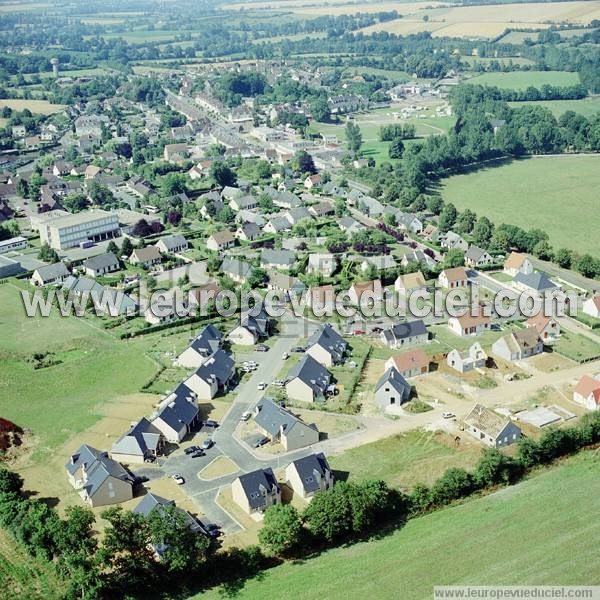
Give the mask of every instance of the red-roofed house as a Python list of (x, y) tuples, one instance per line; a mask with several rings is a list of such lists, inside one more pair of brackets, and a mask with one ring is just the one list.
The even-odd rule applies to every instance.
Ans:
[(454, 268), (446, 269), (439, 274), (438, 281), (439, 286), (445, 288), (452, 288), (467, 287), (468, 283), (468, 276), (464, 267), (456, 267)]
[(417, 348), (392, 357), (386, 362), (385, 367), (386, 370), (393, 367), (405, 378), (412, 377), (429, 372), (429, 358), (421, 348)]
[(588, 375), (584, 375), (575, 388), (573, 394), (573, 400), (578, 403), (591, 410), (596, 410), (600, 408), (600, 380)]
[(586, 314), (595, 318), (600, 318), (600, 294), (598, 294), (593, 297), (589, 299), (584, 302), (582, 308), (582, 312)]
[(560, 325), (555, 318), (546, 316), (541, 312), (531, 317), (526, 322), (526, 327), (534, 327), (537, 331), (540, 337), (544, 340), (548, 340), (557, 339), (560, 335)]

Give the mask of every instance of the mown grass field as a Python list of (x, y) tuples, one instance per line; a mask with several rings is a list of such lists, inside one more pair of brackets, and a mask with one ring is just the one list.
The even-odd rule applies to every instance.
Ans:
[(567, 155), (554, 157), (539, 157), (514, 161), (507, 165), (483, 169), (473, 173), (457, 175), (444, 180), (440, 189), (443, 200), (454, 203), (459, 210), (470, 208), (480, 215), (485, 215), (497, 224), (508, 223), (525, 228), (540, 228), (549, 234), (551, 244), (555, 247), (566, 247), (582, 253), (589, 252), (596, 255), (600, 254), (600, 239), (597, 234), (597, 217), (600, 206), (598, 191), (600, 184), (600, 156)]
[(530, 105), (541, 106), (549, 109), (553, 114), (557, 118), (568, 111), (573, 111), (588, 118), (595, 114), (600, 113), (600, 98), (596, 97), (590, 97), (578, 100), (559, 100), (549, 101), (527, 102), (517, 102), (509, 103), (511, 107), (517, 107), (530, 104)]
[(62, 111), (65, 107), (65, 105), (53, 104), (45, 100), (34, 100), (12, 99), (2, 99), (0, 102), (0, 109), (6, 106), (17, 111), (28, 109), (33, 113), (48, 115)]
[[(381, 538), (331, 550), (311, 559), (281, 565), (248, 582), (235, 596), (245, 600), (292, 597), (302, 600), (362, 598), (401, 598), (405, 600), (431, 600), (434, 585), (600, 585), (600, 557), (596, 549), (600, 526), (597, 514), (600, 509), (600, 464), (596, 452), (589, 451), (539, 474), (516, 486), (504, 489), (494, 494), (409, 521), (405, 527)], [(216, 589), (194, 597), (205, 600), (221, 598), (224, 590)]]
[(468, 83), (482, 85), (496, 86), (500, 88), (515, 89), (525, 89), (531, 86), (538, 88), (545, 84), (557, 86), (563, 86), (574, 85), (580, 83), (578, 73), (558, 71), (515, 71), (505, 73), (501, 72), (485, 73), (468, 80)]

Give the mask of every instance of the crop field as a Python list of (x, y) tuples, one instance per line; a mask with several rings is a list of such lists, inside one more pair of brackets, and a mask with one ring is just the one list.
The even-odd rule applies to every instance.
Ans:
[(597, 234), (595, 217), (600, 209), (600, 199), (597, 192), (600, 185), (600, 156), (590, 155), (539, 157), (514, 161), (508, 165), (487, 168), (473, 173), (457, 175), (442, 181), (441, 192), (444, 201), (453, 202), (459, 210), (470, 208), (480, 215), (485, 215), (497, 224), (504, 223), (514, 224), (524, 228), (539, 228), (547, 232), (554, 247), (566, 247), (582, 253), (589, 252), (596, 255), (600, 254), (600, 239)]
[(600, 113), (600, 98), (596, 97), (589, 97), (578, 100), (560, 100), (548, 101), (526, 102), (520, 102), (508, 103), (513, 107), (517, 107), (529, 104), (537, 106), (542, 106), (549, 109), (557, 118), (567, 111), (572, 111), (582, 115), (588, 118), (595, 114)]
[(497, 58), (491, 57), (467, 56), (461, 56), (461, 60), (472, 66), (476, 64), (487, 65), (492, 62), (497, 62), (503, 65), (507, 65), (511, 63), (517, 65), (525, 65), (534, 64), (533, 60), (523, 57), (516, 56), (510, 57), (501, 57)]
[(65, 107), (65, 105), (53, 104), (45, 100), (34, 100), (12, 99), (0, 99), (0, 108), (7, 106), (14, 110), (19, 111), (28, 109), (33, 113), (48, 115), (62, 111)]
[(399, 14), (406, 15), (427, 7), (444, 6), (444, 2), (425, 2), (421, 1), (411, 2), (361, 2), (353, 3), (346, 0), (331, 0), (325, 4), (319, 3), (314, 0), (267, 0), (256, 2), (238, 2), (221, 4), (221, 8), (234, 11), (244, 9), (248, 11), (253, 10), (288, 10), (296, 14), (311, 15), (327, 15), (331, 16), (390, 11), (397, 10)]
[(506, 73), (501, 72), (485, 73), (477, 76), (468, 80), (471, 84), (495, 86), (501, 88), (523, 90), (531, 86), (538, 88), (545, 84), (557, 86), (565, 86), (574, 85), (580, 83), (578, 74), (574, 72), (556, 71), (515, 71)]
[[(262, 573), (236, 592), (236, 597), (245, 600), (279, 597), (282, 589), (299, 600), (336, 599), (373, 597), (394, 598), (402, 590), (401, 598), (408, 600), (423, 600), (432, 598), (432, 585), (546, 585), (550, 581), (556, 585), (600, 585), (600, 558), (596, 550), (596, 541), (600, 535), (600, 521), (596, 518), (600, 505), (600, 462), (591, 450), (534, 476), (516, 486), (503, 489), (491, 495), (409, 521), (403, 528), (367, 541), (326, 551), (314, 558), (284, 564)], [(223, 590), (215, 589), (194, 598), (205, 600), (222, 598)], [(548, 552), (549, 547), (561, 548), (561, 552)], [(435, 565), (436, 579), (432, 581), (432, 565)]]

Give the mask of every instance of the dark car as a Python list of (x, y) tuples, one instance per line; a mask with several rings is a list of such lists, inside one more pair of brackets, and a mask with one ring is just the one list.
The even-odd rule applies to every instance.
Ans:
[(215, 443), (212, 439), (208, 438), (202, 442), (201, 449), (203, 450), (207, 450), (211, 448)]
[(217, 421), (209, 419), (204, 422), (204, 426), (212, 428), (217, 428), (219, 425)]
[(147, 456), (144, 458), (144, 462), (151, 463), (155, 462), (156, 458), (156, 456), (150, 455), (151, 456)]
[(136, 485), (140, 485), (141, 484), (149, 481), (149, 477), (145, 476), (135, 476), (134, 480), (134, 484)]
[(192, 458), (196, 458), (205, 456), (205, 454), (204, 450), (200, 449), (198, 450), (197, 450), (190, 455)]
[(218, 537), (223, 534), (218, 525), (214, 524), (208, 524), (204, 527), (207, 533), (210, 537)]
[(306, 350), (302, 347), (298, 347), (300, 346), (293, 348), (293, 352), (298, 353), (304, 353), (305, 351)]
[(194, 445), (189, 447), (184, 450), (185, 454), (191, 454), (201, 449), (199, 448), (201, 447)]
[(269, 441), (270, 440), (266, 437), (263, 437), (259, 439), (254, 443), (254, 448), (258, 448), (268, 443)]
[(267, 352), (269, 349), (269, 347), (263, 344), (259, 344), (261, 345), (256, 346), (256, 351), (261, 352)]

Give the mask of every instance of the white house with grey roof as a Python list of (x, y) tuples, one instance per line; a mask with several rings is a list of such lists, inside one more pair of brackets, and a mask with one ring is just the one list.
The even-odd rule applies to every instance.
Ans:
[(258, 514), (262, 513), (269, 507), (281, 502), (281, 491), (271, 467), (250, 472), (240, 476), (233, 482), (231, 487), (233, 500), (248, 514)]
[(261, 339), (268, 337), (270, 332), (270, 320), (262, 305), (259, 310), (255, 307), (242, 313), (239, 325), (231, 331), (228, 337), (234, 344), (241, 345), (253, 345)]
[(319, 441), (319, 432), (315, 424), (307, 424), (288, 410), (269, 399), (265, 398), (258, 403), (254, 412), (254, 422), (259, 431), (273, 442), (279, 442), (287, 452), (311, 445)]
[(235, 376), (235, 363), (232, 357), (228, 353), (221, 349), (219, 349), (202, 364), (184, 383), (186, 387), (193, 391), (198, 399), (203, 400), (209, 400), (216, 396), (219, 391), (227, 391)]
[(288, 465), (285, 470), (285, 476), (286, 482), (293, 492), (309, 502), (318, 493), (330, 489), (334, 484), (334, 479), (333, 472), (324, 454), (322, 453), (317, 453), (295, 460)]
[(269, 269), (282, 269), (287, 270), (291, 268), (297, 260), (294, 252), (289, 250), (283, 250), (267, 249), (262, 249), (261, 258), (261, 267)]
[(175, 254), (179, 252), (183, 252), (188, 250), (188, 243), (184, 236), (179, 234), (167, 236), (160, 239), (156, 244), (156, 246), (162, 254)]
[(492, 256), (488, 252), (481, 248), (475, 245), (471, 245), (465, 254), (465, 264), (472, 268), (477, 268), (486, 266), (492, 264), (493, 260)]
[(196, 394), (192, 390), (182, 383), (162, 401), (155, 416), (153, 418), (151, 422), (163, 435), (168, 443), (180, 443), (192, 430), (199, 420), (199, 412)]
[(540, 295), (559, 291), (560, 289), (548, 276), (540, 272), (535, 271), (531, 273), (526, 273), (518, 272), (513, 279), (513, 285), (517, 290), (531, 292)]
[(87, 259), (82, 263), (82, 267), (86, 275), (90, 277), (95, 277), (107, 274), (120, 270), (121, 267), (118, 258), (112, 253), (106, 253)]
[(109, 457), (107, 452), (98, 450), (84, 443), (70, 458), (65, 466), (71, 485), (78, 490), (83, 500), (93, 507), (115, 504), (130, 500), (133, 496), (134, 477), (117, 462)]
[(348, 347), (347, 343), (338, 332), (333, 329), (330, 324), (322, 324), (308, 339), (306, 345), (306, 353), (326, 367), (330, 367), (334, 365), (342, 363)]
[(399, 323), (383, 330), (380, 336), (382, 342), (387, 346), (393, 349), (402, 348), (408, 346), (421, 344), (427, 342), (429, 338), (429, 333), (422, 319), (414, 321)]
[(251, 275), (253, 271), (253, 268), (251, 264), (237, 259), (229, 258), (225, 258), (222, 263), (220, 269), (221, 273), (229, 277), (234, 281), (240, 283), (245, 283)]
[(488, 446), (497, 448), (518, 442), (522, 435), (520, 428), (513, 423), (508, 417), (500, 415), (492, 410), (480, 404), (476, 404), (470, 412), (464, 419), (464, 430), (476, 439)]
[(118, 439), (113, 445), (111, 449), (110, 454), (113, 459), (127, 464), (136, 463), (143, 463), (148, 459), (156, 458), (162, 451), (164, 446), (164, 437), (160, 430), (147, 419), (144, 417), (132, 425), (129, 430)]
[(395, 367), (388, 368), (375, 385), (374, 392), (374, 398), (378, 405), (385, 410), (388, 406), (400, 405), (406, 402), (410, 399), (412, 387)]
[(204, 362), (220, 348), (222, 339), (222, 334), (214, 325), (210, 324), (202, 329), (189, 345), (177, 358), (175, 362), (177, 366), (196, 369), (201, 366)]
[(307, 270), (308, 273), (318, 273), (325, 277), (331, 277), (337, 268), (337, 260), (334, 254), (328, 253), (314, 253), (309, 255)]
[(332, 376), (326, 368), (309, 355), (304, 355), (302, 359), (292, 367), (288, 373), (286, 387), (287, 397), (292, 400), (296, 400), (311, 403), (324, 399), (331, 384)]
[(43, 266), (36, 269), (33, 273), (30, 281), (33, 285), (41, 287), (48, 285), (60, 283), (70, 276), (70, 274), (65, 264), (61, 262)]

